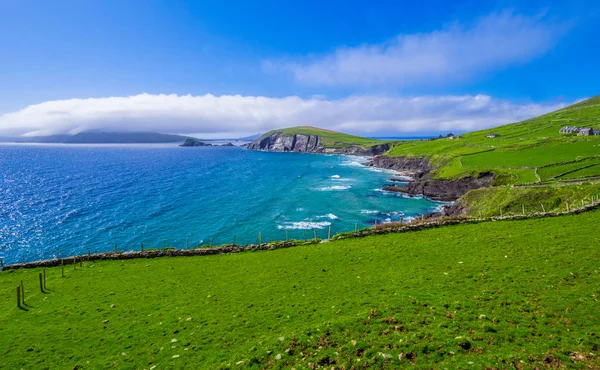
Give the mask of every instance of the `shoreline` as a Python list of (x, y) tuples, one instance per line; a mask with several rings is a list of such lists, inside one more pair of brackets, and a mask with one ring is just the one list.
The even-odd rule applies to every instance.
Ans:
[(201, 256), (258, 251), (263, 251), (311, 245), (352, 238), (360, 238), (375, 235), (382, 235), (392, 233), (414, 232), (426, 229), (464, 224), (474, 224), (486, 222), (536, 219), (574, 215), (600, 208), (600, 200), (595, 203), (568, 211), (535, 213), (520, 215), (497, 216), (485, 218), (451, 217), (442, 216), (437, 218), (417, 220), (405, 224), (397, 222), (379, 225), (359, 230), (355, 232), (349, 232), (337, 234), (330, 239), (315, 239), (304, 241), (299, 240), (271, 242), (258, 245), (252, 244), (235, 246), (231, 244), (214, 247), (205, 246), (192, 249), (177, 249), (171, 248), (156, 250), (120, 252), (107, 252), (68, 257), (60, 259), (50, 259), (18, 264), (4, 265), (0, 271), (7, 271), (25, 268), (36, 268), (55, 267), (91, 261), (124, 260), (145, 258), (150, 259), (164, 257), (184, 257)]

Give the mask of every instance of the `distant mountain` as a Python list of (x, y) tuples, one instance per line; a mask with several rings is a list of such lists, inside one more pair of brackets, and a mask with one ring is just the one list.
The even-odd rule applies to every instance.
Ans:
[(252, 135), (244, 137), (238, 139), (236, 140), (243, 141), (252, 141), (256, 140), (262, 136), (264, 134), (254, 134), (256, 135)]
[(57, 135), (33, 137), (0, 138), (0, 141), (10, 142), (31, 143), (50, 143), (73, 144), (124, 144), (137, 143), (142, 144), (165, 143), (172, 143), (183, 142), (191, 137), (181, 135), (167, 134), (152, 132), (108, 132), (91, 131), (79, 133), (74, 135)]

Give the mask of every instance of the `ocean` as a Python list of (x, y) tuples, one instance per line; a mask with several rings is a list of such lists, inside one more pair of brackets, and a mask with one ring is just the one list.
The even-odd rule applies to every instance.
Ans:
[(146, 248), (172, 247), (185, 248), (186, 239), (189, 246), (232, 243), (235, 238), (237, 244), (256, 243), (259, 232), (263, 241), (282, 240), (287, 236), (297, 239), (312, 238), (316, 229), (319, 238), (326, 238), (330, 226), (333, 234), (367, 226), (416, 216), (440, 208), (440, 203), (419, 197), (413, 198), (381, 190), (394, 173), (363, 166), (365, 158), (335, 155), (255, 152), (235, 147), (204, 147), (184, 148), (173, 145), (78, 145), (0, 144), (0, 256), (6, 264), (82, 254), (114, 250), (115, 243), (120, 251), (139, 250), (142, 242)]

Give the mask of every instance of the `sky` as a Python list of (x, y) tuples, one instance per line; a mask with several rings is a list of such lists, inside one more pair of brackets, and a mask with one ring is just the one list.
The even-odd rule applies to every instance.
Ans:
[(209, 138), (246, 136), (282, 127), (309, 125), (369, 136), (399, 136), (470, 131), (526, 119), (599, 94), (600, 61), (600, 3), (596, 1), (351, 1), (295, 1), (73, 0), (0, 0), (0, 136), (36, 136), (97, 130), (110, 131), (152, 131), (187, 134)]

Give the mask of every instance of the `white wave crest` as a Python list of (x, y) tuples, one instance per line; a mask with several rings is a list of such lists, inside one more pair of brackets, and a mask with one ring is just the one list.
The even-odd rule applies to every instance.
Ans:
[(377, 210), (361, 210), (360, 214), (376, 214), (380, 212)]
[(394, 211), (390, 212), (386, 212), (382, 213), (383, 215), (390, 216), (404, 216), (404, 213), (400, 211)]
[(334, 214), (330, 213), (326, 215), (317, 216), (316, 218), (328, 218), (332, 220), (334, 220), (339, 219), (337, 218), (339, 217)]
[(278, 225), (278, 229), (295, 230), (300, 230), (319, 229), (323, 229), (331, 225), (331, 223), (327, 221), (319, 222), (302, 221), (300, 222), (289, 222), (282, 225)]
[(334, 179), (339, 179), (342, 177), (339, 175), (332, 175), (331, 178)]
[(347, 190), (351, 188), (353, 186), (347, 185), (338, 185), (334, 186), (324, 187), (318, 189), (318, 190), (323, 191), (332, 191)]
[(365, 167), (361, 162), (357, 161), (349, 160), (351, 161), (346, 161), (340, 164), (343, 166), (356, 166)]

